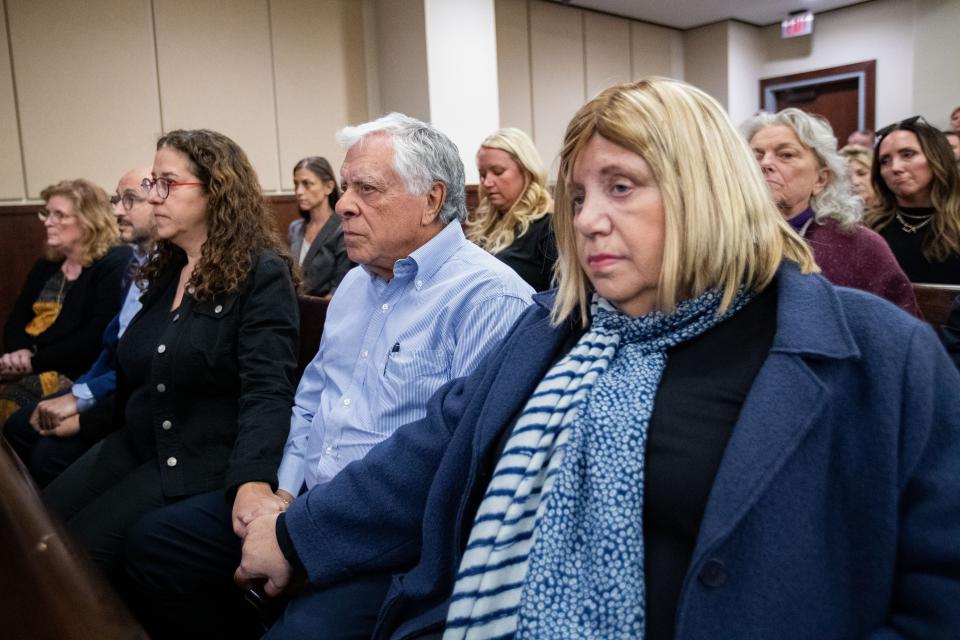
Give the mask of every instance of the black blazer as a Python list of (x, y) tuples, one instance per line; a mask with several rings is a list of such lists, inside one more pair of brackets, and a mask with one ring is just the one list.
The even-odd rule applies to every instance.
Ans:
[(107, 325), (119, 311), (121, 304), (121, 280), (132, 253), (129, 246), (119, 245), (112, 248), (103, 256), (81, 272), (80, 276), (73, 282), (63, 300), (61, 310), (55, 322), (39, 336), (34, 337), (26, 333), (25, 328), (34, 317), (32, 307), (48, 279), (60, 268), (62, 261), (38, 260), (29, 274), (5, 327), (4, 347), (9, 352), (27, 348), (33, 351), (32, 365), (34, 372), (56, 371), (73, 379), (85, 372), (96, 359), (101, 351), (103, 334)]
[(532, 223), (525, 234), (516, 238), (510, 246), (493, 255), (512, 268), (525, 281), (539, 293), (552, 288), (552, 276), (554, 265), (557, 259), (557, 248), (552, 223), (553, 214), (548, 213)]
[[(340, 217), (334, 213), (320, 230), (310, 246), (301, 267), (303, 278), (303, 292), (309, 295), (322, 296), (333, 293), (347, 272), (355, 265), (347, 256)], [(298, 260), (304, 240), (305, 228), (305, 221), (301, 219), (291, 222), (288, 231), (288, 241), (294, 261)]]
[[(276, 488), (278, 468), (289, 427), (294, 392), (299, 321), (297, 301), (288, 267), (274, 252), (263, 252), (254, 262), (249, 279), (239, 292), (196, 302), (187, 292), (175, 314), (170, 312), (171, 291), (178, 283), (180, 267), (176, 265), (150, 285), (141, 300), (144, 306), (131, 322), (118, 345), (118, 407), (124, 407), (124, 423), (130, 437), (146, 441), (161, 469), (162, 492), (169, 497), (190, 495), (225, 488), (232, 494), (241, 483), (261, 480)], [(129, 372), (147, 370), (146, 380), (132, 388)]]

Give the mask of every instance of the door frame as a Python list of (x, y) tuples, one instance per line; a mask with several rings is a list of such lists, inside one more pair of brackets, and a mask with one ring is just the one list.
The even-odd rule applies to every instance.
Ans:
[(759, 101), (762, 109), (772, 113), (776, 111), (776, 92), (787, 89), (820, 85), (841, 80), (856, 79), (858, 86), (858, 129), (875, 129), (875, 121), (876, 59), (851, 64), (789, 75), (770, 78), (760, 80)]

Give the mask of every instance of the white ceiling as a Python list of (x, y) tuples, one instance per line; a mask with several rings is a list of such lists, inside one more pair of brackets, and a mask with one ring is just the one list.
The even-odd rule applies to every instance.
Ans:
[(680, 29), (687, 29), (729, 19), (734, 19), (759, 26), (778, 23), (793, 11), (809, 9), (815, 13), (861, 3), (865, 0), (552, 0), (559, 3), (591, 9)]

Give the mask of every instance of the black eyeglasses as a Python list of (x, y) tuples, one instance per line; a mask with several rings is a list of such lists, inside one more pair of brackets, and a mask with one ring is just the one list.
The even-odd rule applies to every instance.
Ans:
[(169, 196), (170, 188), (181, 186), (204, 186), (203, 182), (180, 182), (168, 179), (169, 178), (160, 177), (152, 180), (146, 177), (142, 182), (141, 187), (144, 193), (148, 196), (155, 185), (157, 193), (160, 198), (165, 200)]
[(883, 137), (895, 130), (905, 127), (908, 127), (919, 123), (926, 126), (930, 126), (922, 116), (917, 115), (894, 123), (880, 129), (876, 133), (876, 138), (878, 142)]
[(121, 203), (125, 211), (129, 211), (138, 203), (145, 201), (146, 198), (138, 196), (132, 191), (127, 190), (122, 196), (114, 194), (110, 198), (111, 204), (115, 206), (116, 204)]

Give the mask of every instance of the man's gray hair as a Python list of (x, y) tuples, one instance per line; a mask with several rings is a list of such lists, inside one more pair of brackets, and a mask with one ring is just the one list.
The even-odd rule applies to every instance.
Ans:
[(418, 195), (426, 194), (436, 182), (442, 182), (446, 187), (446, 196), (440, 212), (440, 217), (444, 224), (456, 219), (462, 222), (467, 219), (464, 167), (456, 146), (447, 136), (431, 125), (403, 114), (394, 112), (370, 122), (341, 129), (336, 136), (337, 142), (345, 149), (349, 149), (367, 135), (383, 132), (391, 136), (394, 152), (394, 169), (404, 182), (409, 192)]
[(741, 124), (740, 129), (748, 143), (757, 132), (769, 126), (782, 125), (792, 129), (801, 143), (812, 150), (820, 167), (829, 169), (830, 178), (824, 189), (818, 194), (811, 197), (810, 206), (814, 211), (817, 222), (832, 218), (841, 228), (849, 228), (859, 223), (863, 215), (863, 205), (853, 193), (846, 160), (837, 152), (837, 142), (830, 124), (822, 117), (810, 114), (795, 108), (787, 108), (774, 114), (761, 112)]

